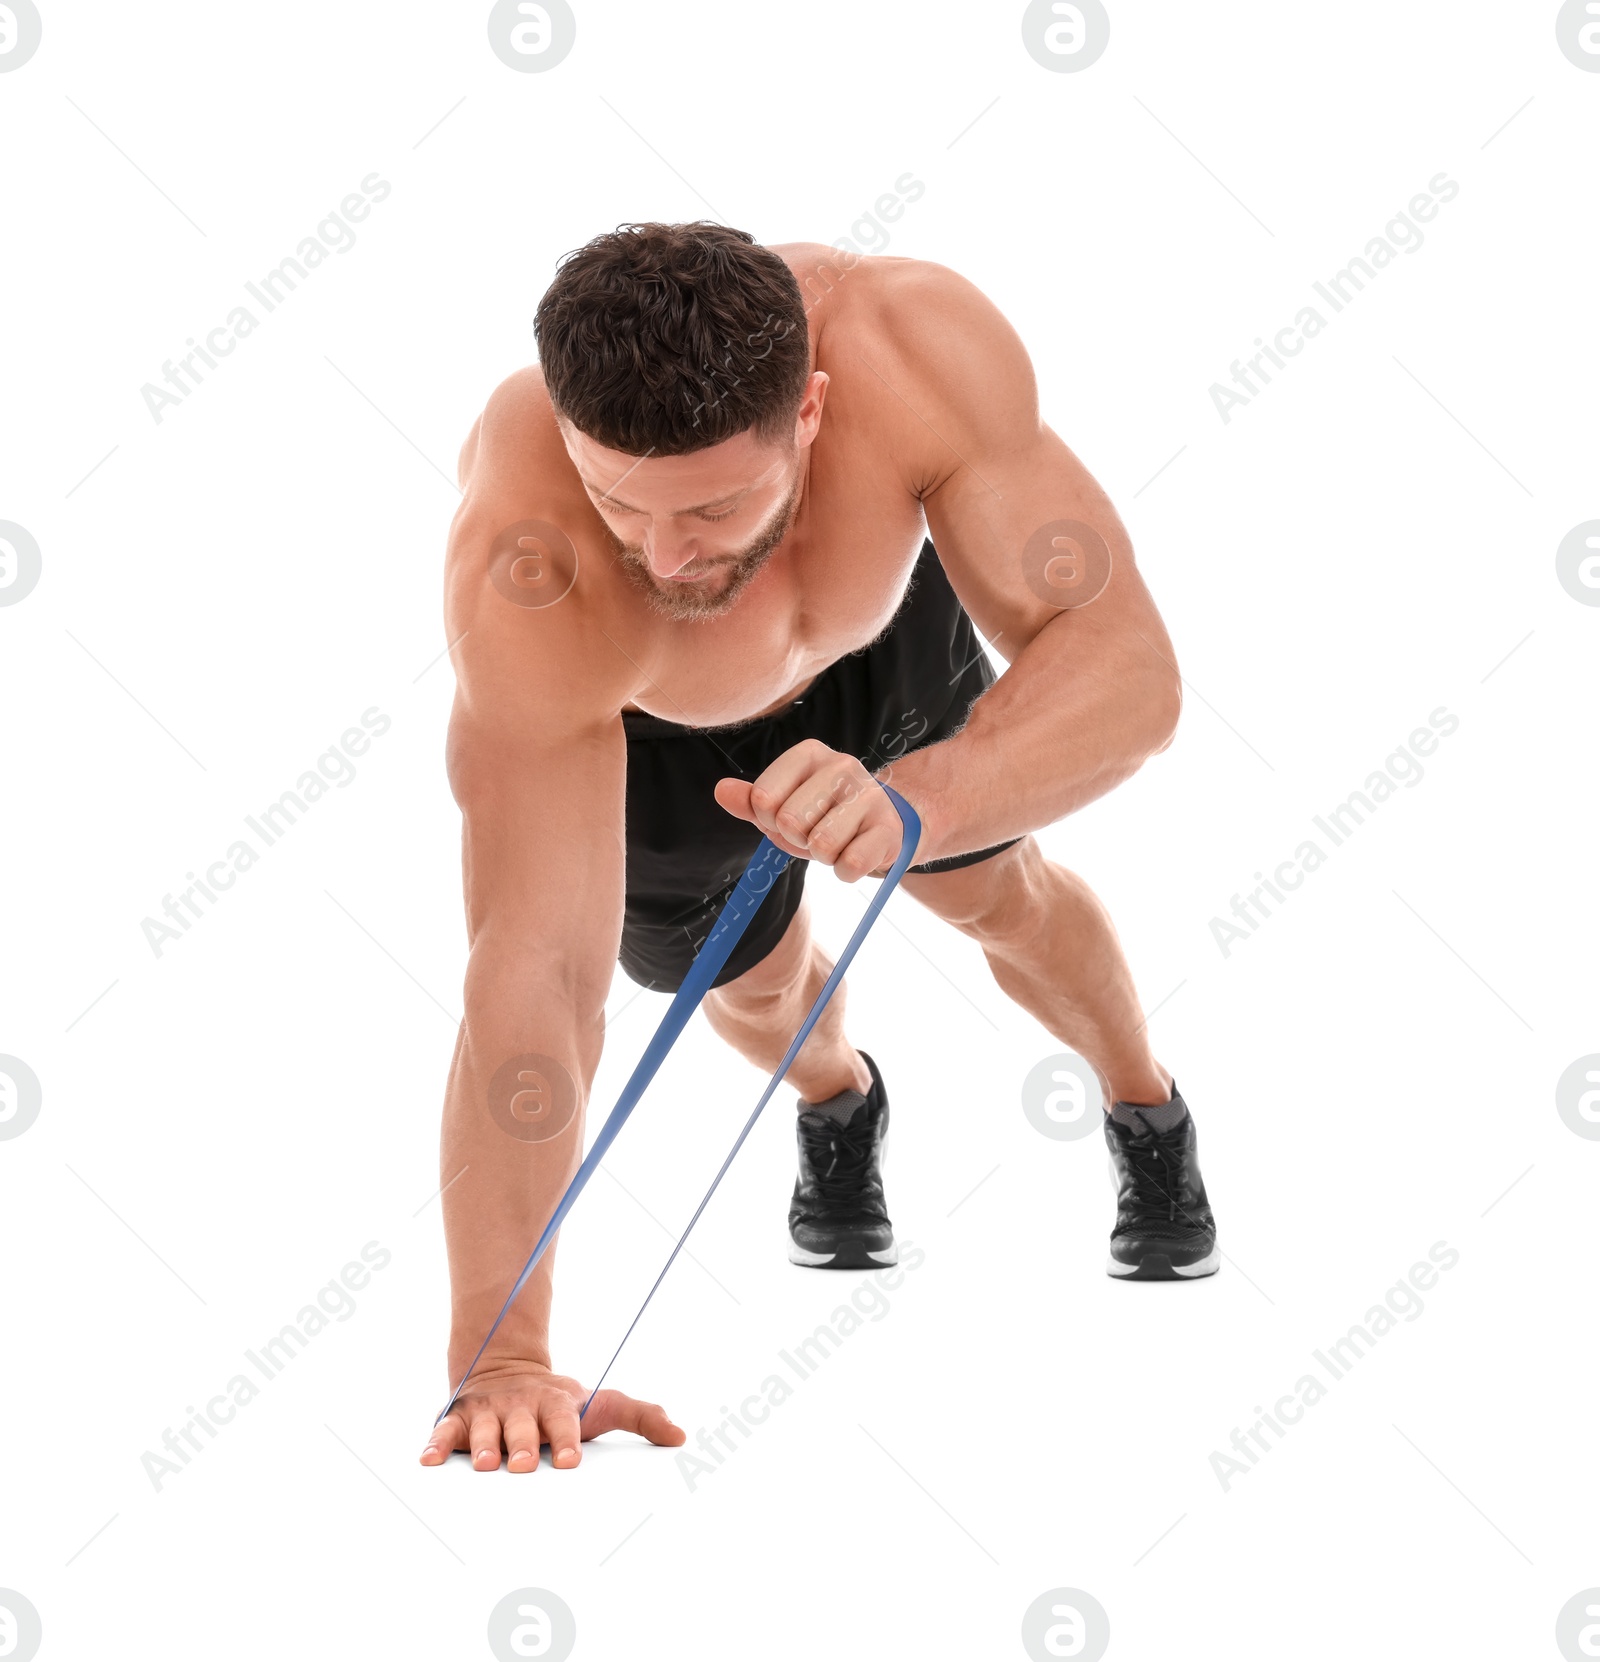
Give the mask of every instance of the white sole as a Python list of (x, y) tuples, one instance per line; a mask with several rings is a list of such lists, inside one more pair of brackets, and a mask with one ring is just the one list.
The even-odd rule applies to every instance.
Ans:
[[(790, 1263), (810, 1267), (820, 1267), (832, 1265), (838, 1254), (832, 1253), (816, 1253), (803, 1248), (791, 1242), (788, 1255)], [(886, 1249), (878, 1250), (867, 1249), (866, 1255), (881, 1265), (892, 1265), (898, 1263), (898, 1247), (892, 1246)]]
[[(1206, 1257), (1190, 1265), (1182, 1266), (1171, 1266), (1173, 1276), (1186, 1279), (1201, 1277), (1216, 1273), (1221, 1263), (1220, 1248), (1215, 1247)], [(1143, 1265), (1138, 1263), (1129, 1264), (1108, 1256), (1107, 1273), (1115, 1277), (1125, 1277), (1135, 1275)]]
[(1189, 1278), (1198, 1277), (1214, 1273), (1220, 1268), (1221, 1260), (1220, 1249), (1214, 1247), (1211, 1253), (1201, 1260), (1192, 1265), (1180, 1267), (1174, 1265), (1174, 1273), (1180, 1277)]

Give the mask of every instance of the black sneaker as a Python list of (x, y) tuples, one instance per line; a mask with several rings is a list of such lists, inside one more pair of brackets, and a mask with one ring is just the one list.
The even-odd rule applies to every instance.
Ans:
[[(1111, 1236), (1107, 1273), (1123, 1279), (1154, 1280), (1190, 1279), (1215, 1274), (1220, 1265), (1215, 1226), (1197, 1159), (1195, 1124), (1185, 1105), (1183, 1118), (1168, 1130), (1157, 1132), (1144, 1122), (1136, 1106), (1130, 1110), (1142, 1123), (1132, 1128), (1105, 1114), (1105, 1130), (1118, 1202), (1117, 1222)], [(1182, 1102), (1174, 1086), (1174, 1101)]]
[(886, 1206), (881, 1174), (881, 1157), (889, 1120), (887, 1094), (874, 1059), (861, 1050), (873, 1080), (865, 1100), (843, 1124), (830, 1115), (807, 1110), (796, 1113), (799, 1169), (789, 1216), (791, 1263), (836, 1269), (869, 1269), (898, 1262), (898, 1252)]

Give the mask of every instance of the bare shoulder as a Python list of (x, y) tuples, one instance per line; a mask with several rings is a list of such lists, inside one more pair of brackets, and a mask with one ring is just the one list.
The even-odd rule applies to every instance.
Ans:
[(495, 388), (463, 447), (460, 466), (461, 502), (450, 528), (445, 570), (445, 623), (458, 681), (456, 724), (480, 733), (552, 737), (612, 720), (634, 690), (630, 664), (605, 643), (605, 620), (616, 596), (597, 520), (562, 441), (537, 365), (518, 370)]
[(1024, 343), (996, 304), (974, 283), (954, 269), (932, 261), (884, 256), (849, 256), (831, 248), (823, 251), (848, 267), (811, 309), (820, 369), (828, 372), (842, 401), (853, 403), (875, 432), (898, 432), (907, 455), (915, 459), (919, 491), (932, 490), (955, 463), (952, 447), (963, 448), (958, 435), (981, 430), (997, 442), (1023, 442), (1038, 435), (1040, 422), (1035, 375)]
[(930, 261), (883, 258), (863, 260), (862, 282), (854, 305), (845, 315), (846, 329), (853, 343), (874, 339), (910, 374), (917, 390), (945, 401), (982, 398), (994, 390), (1009, 400), (1025, 388), (1031, 398), (1033, 379), (1030, 360), (1021, 339), (995, 303), (972, 281), (949, 267)]
[(538, 478), (547, 489), (557, 484), (562, 474), (573, 475), (539, 366), (533, 363), (512, 373), (493, 390), (462, 448), (457, 479), (464, 493), (510, 490)]

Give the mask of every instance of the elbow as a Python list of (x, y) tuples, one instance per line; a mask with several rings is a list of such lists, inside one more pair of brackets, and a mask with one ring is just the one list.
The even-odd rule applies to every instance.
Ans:
[(469, 951), (463, 990), (465, 1041), (492, 1072), (511, 1056), (539, 1054), (559, 1059), (575, 1079), (580, 1072), (591, 1080), (601, 1057), (605, 1032), (605, 1002), (611, 980), (609, 963), (597, 962), (594, 953), (552, 951), (529, 944), (538, 938), (534, 926), (520, 928), (513, 939), (492, 923), (479, 932)]
[(604, 1005), (610, 989), (612, 964), (588, 942), (574, 944), (550, 938), (535, 918), (524, 918), (508, 929), (507, 920), (490, 917), (479, 928), (469, 948), (463, 993), (468, 1026), (480, 1020), (542, 1023), (585, 1031), (604, 1027)]
[(1175, 738), (1181, 714), (1183, 698), (1181, 678), (1176, 669), (1163, 665), (1149, 680), (1143, 699), (1147, 757), (1157, 755), (1169, 748)]

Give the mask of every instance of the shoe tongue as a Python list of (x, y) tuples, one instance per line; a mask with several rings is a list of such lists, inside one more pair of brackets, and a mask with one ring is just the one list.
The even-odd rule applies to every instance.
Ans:
[(1136, 1134), (1143, 1134), (1148, 1130), (1162, 1135), (1180, 1124), (1189, 1112), (1183, 1099), (1174, 1088), (1173, 1096), (1167, 1103), (1155, 1105), (1132, 1104), (1121, 1102), (1115, 1102), (1110, 1110), (1110, 1117)]
[(797, 1107), (800, 1112), (822, 1116), (831, 1119), (841, 1126), (847, 1125), (866, 1102), (866, 1096), (853, 1089), (848, 1089), (823, 1102), (813, 1103), (797, 1097)]

